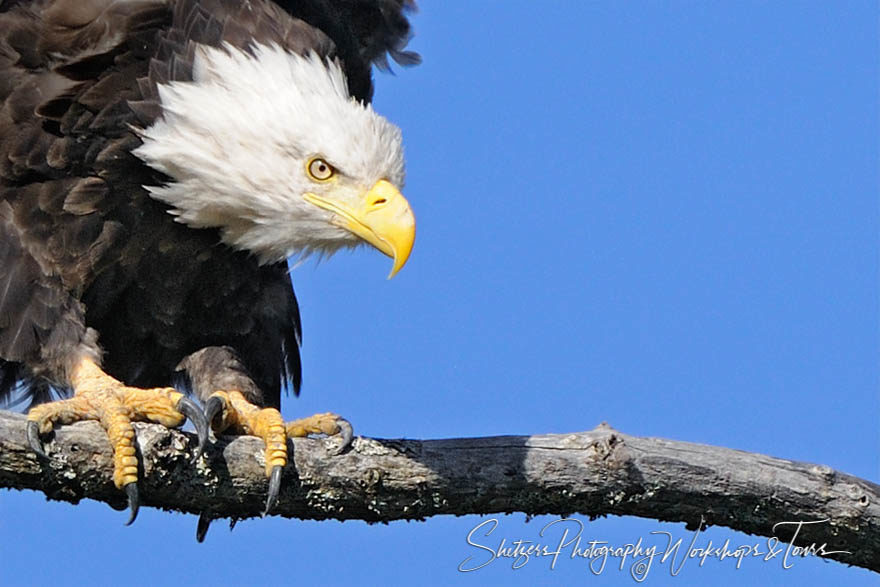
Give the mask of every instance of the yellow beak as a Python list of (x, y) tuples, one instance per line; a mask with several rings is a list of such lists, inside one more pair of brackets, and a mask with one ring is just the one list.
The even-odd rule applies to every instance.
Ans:
[(362, 199), (355, 207), (311, 193), (303, 194), (304, 199), (317, 206), (337, 214), (336, 224), (350, 231), (393, 259), (393, 266), (388, 278), (392, 278), (405, 264), (411, 252), (415, 236), (415, 219), (408, 202), (394, 185), (386, 180), (380, 180), (365, 193)]

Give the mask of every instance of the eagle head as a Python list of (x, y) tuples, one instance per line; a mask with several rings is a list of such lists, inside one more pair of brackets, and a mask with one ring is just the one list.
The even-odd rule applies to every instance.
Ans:
[(201, 46), (197, 49), (191, 82), (172, 82), (158, 86), (163, 115), (153, 125), (138, 131), (144, 143), (133, 152), (146, 163), (172, 179), (165, 185), (145, 186), (151, 196), (167, 204), (177, 221), (195, 228), (219, 228), (224, 244), (254, 253), (261, 263), (279, 262), (292, 255), (327, 254), (366, 242), (394, 259), (390, 278), (406, 263), (415, 238), (415, 220), (409, 205), (400, 192), (404, 179), (404, 159), (400, 129), (351, 96), (340, 64), (312, 53), (302, 56), (275, 45), (257, 45), (245, 52), (229, 45), (218, 48)]

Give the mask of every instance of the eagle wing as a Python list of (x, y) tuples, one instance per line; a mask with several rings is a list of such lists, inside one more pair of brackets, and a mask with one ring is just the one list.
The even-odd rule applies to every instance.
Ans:
[(0, 157), (0, 357), (3, 376), (0, 380), (0, 397), (8, 396), (18, 378), (30, 380), (30, 395), (36, 402), (48, 399), (49, 382), (64, 370), (65, 358), (55, 351), (66, 343), (72, 352), (95, 353), (85, 322), (85, 309), (78, 296), (112, 256), (107, 254), (125, 232), (121, 223), (107, 217), (110, 171), (108, 163), (130, 148), (136, 139), (124, 128), (126, 100), (135, 95), (124, 79), (128, 69), (106, 72), (106, 65), (123, 52), (120, 48), (127, 38), (157, 30), (165, 18), (167, 8), (159, 2), (5, 2), (0, 8)]

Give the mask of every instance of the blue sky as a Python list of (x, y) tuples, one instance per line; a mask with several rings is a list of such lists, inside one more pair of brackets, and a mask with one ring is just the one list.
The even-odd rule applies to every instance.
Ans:
[[(295, 269), (294, 280), (304, 316), (304, 390), (300, 399), (287, 398), (282, 409), (287, 419), (329, 409), (348, 416), (358, 433), (371, 436), (422, 438), (580, 431), (606, 421), (623, 432), (719, 445), (828, 466), (878, 482), (878, 471), (878, 58), (877, 11), (873, 2), (423, 2), (411, 47), (423, 54), (424, 65), (377, 76), (376, 108), (403, 127), (408, 157), (407, 195), (418, 217), (418, 235), (411, 262), (393, 281), (385, 281), (390, 261), (366, 249)], [(232, 533), (217, 522), (202, 545), (194, 543), (196, 518), (146, 509), (132, 527), (123, 528), (126, 515), (97, 503), (47, 503), (39, 493), (0, 492), (0, 577), (3, 583), (126, 584), (298, 583), (343, 584), (633, 584), (627, 573), (612, 567), (593, 577), (584, 563), (566, 560), (552, 570), (541, 560), (515, 571), (502, 561), (465, 575), (455, 569), (475, 551), (464, 538), (485, 517), (435, 518), (422, 523), (301, 522), (274, 518), (241, 522)], [(736, 584), (867, 585), (875, 576), (821, 560), (799, 560), (787, 571), (778, 563), (747, 560), (738, 571), (732, 562), (709, 561), (701, 568), (690, 562), (673, 581), (667, 564), (651, 570), (647, 581), (656, 585)], [(583, 519), (588, 537), (623, 545), (661, 530), (689, 540), (683, 525), (630, 518)], [(520, 514), (500, 517), (499, 535), (533, 540), (550, 517), (530, 521)], [(716, 527), (699, 539), (750, 545), (758, 539)]]

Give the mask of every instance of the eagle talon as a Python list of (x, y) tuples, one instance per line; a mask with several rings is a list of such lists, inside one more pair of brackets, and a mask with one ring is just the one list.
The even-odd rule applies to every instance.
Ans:
[(205, 415), (196, 403), (184, 396), (178, 401), (177, 410), (191, 421), (196, 429), (198, 440), (198, 445), (193, 454), (192, 462), (194, 463), (204, 451), (208, 438), (208, 420)]
[(341, 441), (339, 445), (332, 453), (335, 456), (339, 455), (346, 451), (351, 446), (353, 439), (353, 428), (350, 422), (343, 418), (338, 418), (336, 423), (340, 430), (333, 436), (338, 436)]
[(136, 483), (130, 483), (124, 486), (124, 491), (128, 497), (129, 508), (131, 513), (129, 519), (125, 525), (128, 526), (134, 522), (137, 516), (139, 508), (139, 493)]
[(227, 409), (225, 400), (220, 396), (216, 395), (212, 395), (207, 401), (205, 405), (205, 415), (207, 423), (212, 426), (215, 430), (220, 429), (221, 423), (219, 422), (215, 423), (215, 418), (219, 415), (225, 413), (226, 409)]
[(203, 512), (199, 517), (197, 525), (196, 539), (198, 543), (203, 543), (206, 535), (208, 531), (213, 520), (208, 514)]
[(269, 483), (269, 487), (265, 509), (262, 515), (265, 517), (274, 506), (277, 500), (280, 490), (282, 472), (283, 466), (277, 465), (272, 468)]
[(45, 459), (49, 458), (43, 448), (39, 435), (38, 424), (34, 421), (28, 421), (26, 430), (28, 443), (31, 449), (39, 456)]

